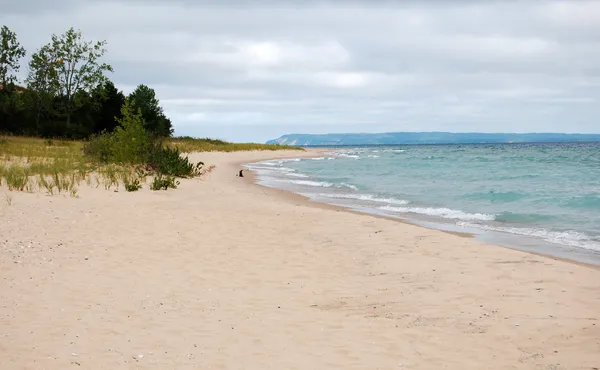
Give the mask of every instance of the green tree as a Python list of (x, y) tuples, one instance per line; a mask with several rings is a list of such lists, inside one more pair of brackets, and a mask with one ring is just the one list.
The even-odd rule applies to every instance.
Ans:
[(112, 132), (117, 127), (118, 123), (116, 120), (121, 118), (121, 109), (125, 103), (126, 99), (123, 92), (119, 91), (111, 81), (107, 81), (103, 86), (100, 86), (92, 92), (92, 100), (97, 101), (98, 105), (94, 115), (94, 125), (93, 130), (95, 133), (108, 132)]
[(171, 121), (166, 117), (153, 89), (141, 83), (129, 96), (135, 107), (140, 109), (145, 122), (146, 130), (153, 135), (161, 137), (168, 137), (172, 135), (173, 131)]
[(61, 97), (60, 105), (66, 117), (67, 130), (70, 129), (71, 116), (79, 103), (78, 98), (80, 92), (90, 93), (92, 89), (106, 81), (105, 72), (113, 71), (111, 66), (100, 61), (106, 52), (106, 41), (93, 42), (84, 40), (81, 32), (70, 28), (60, 36), (52, 35), (51, 43), (47, 45), (54, 59), (51, 65), (56, 69), (58, 93)]
[(21, 123), (24, 110), (21, 97), (22, 89), (14, 87), (17, 80), (16, 74), (19, 70), (20, 65), (19, 60), (25, 56), (25, 50), (19, 43), (15, 33), (6, 26), (0, 27), (0, 132), (17, 132), (22, 130)]
[(29, 64), (29, 70), (26, 82), (33, 112), (35, 112), (35, 127), (39, 130), (41, 124), (40, 122), (43, 116), (50, 113), (54, 100), (58, 93), (59, 86), (57, 65), (58, 65), (56, 53), (49, 45), (45, 45), (37, 52), (33, 54)]
[(16, 34), (4, 25), (0, 30), (0, 82), (3, 90), (9, 89), (13, 84), (17, 82), (17, 77), (13, 74), (18, 72), (20, 68), (19, 60), (24, 57), (26, 53), (24, 48), (18, 42)]
[(146, 162), (151, 145), (151, 141), (145, 128), (145, 124), (140, 110), (135, 108), (129, 99), (127, 99), (121, 109), (121, 118), (114, 117), (119, 125), (115, 129), (110, 135), (111, 141), (111, 149), (110, 161), (116, 163), (123, 163), (140, 164)]

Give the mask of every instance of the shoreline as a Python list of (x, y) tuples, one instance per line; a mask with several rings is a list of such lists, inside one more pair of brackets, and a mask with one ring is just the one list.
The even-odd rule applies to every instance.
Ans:
[(0, 339), (0, 369), (35, 369), (60, 370), (78, 367), (93, 370), (143, 368), (148, 370), (213, 368), (218, 369), (428, 369), (591, 369), (597, 366), (600, 347), (600, 270), (482, 243), (477, 240), (390, 219), (321, 205), (285, 191), (252, 184), (252, 176), (237, 178), (241, 162), (258, 162), (272, 156), (299, 157), (298, 152), (241, 152), (233, 153), (193, 153), (189, 159), (217, 167), (202, 178), (182, 179), (177, 189), (153, 192), (147, 187), (136, 193), (82, 187), (79, 198), (14, 192), (12, 205), (0, 203), (0, 316), (2, 320)]
[[(309, 197), (296, 193), (292, 191), (264, 185), (258, 183), (258, 176), (251, 170), (243, 166), (250, 165), (257, 162), (250, 162), (244, 161), (233, 164), (245, 170), (244, 181), (254, 186), (258, 186), (287, 201), (294, 202), (299, 201), (310, 207), (314, 207), (338, 212), (341, 211), (353, 214), (388, 220), (453, 235), (468, 238), (472, 238), (488, 246), (498, 248), (502, 248), (573, 264), (583, 266), (600, 271), (600, 264), (596, 264), (588, 262), (558, 256), (548, 253), (537, 252), (518, 247), (498, 244), (480, 239), (476, 233), (446, 230), (432, 226), (430, 227), (408, 219), (361, 211), (344, 206), (311, 200)], [(331, 148), (310, 148), (305, 152), (313, 152), (315, 154), (303, 155), (296, 158), (313, 158), (320, 157), (333, 149)], [(260, 161), (288, 158), (275, 155)]]

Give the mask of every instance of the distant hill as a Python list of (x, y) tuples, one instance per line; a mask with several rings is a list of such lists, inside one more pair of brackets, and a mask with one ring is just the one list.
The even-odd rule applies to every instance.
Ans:
[(513, 134), (507, 133), (460, 133), (438, 132), (392, 132), (390, 133), (352, 133), (330, 134), (287, 134), (276, 139), (267, 141), (267, 144), (276, 144), (298, 146), (332, 146), (355, 145), (383, 145), (406, 144), (460, 144), (483, 143), (514, 143), (537, 142), (600, 142), (600, 134), (578, 134), (544, 133)]

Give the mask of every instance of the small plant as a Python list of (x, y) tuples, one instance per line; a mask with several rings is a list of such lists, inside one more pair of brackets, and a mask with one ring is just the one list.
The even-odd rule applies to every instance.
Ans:
[(13, 200), (11, 196), (7, 194), (4, 195), (5, 202), (6, 202), (8, 206), (11, 206)]
[(54, 187), (51, 183), (47, 181), (44, 175), (41, 175), (39, 179), (38, 180), (38, 186), (41, 190), (42, 188), (46, 189), (46, 190), (49, 195), (53, 195), (54, 192), (53, 187)]
[(0, 138), (0, 145), (8, 145), (8, 140), (4, 138)]
[(53, 146), (54, 144), (53, 140), (49, 139), (48, 139), (44, 141), (44, 144), (48, 146)]
[(28, 182), (28, 175), (25, 168), (16, 166), (11, 166), (8, 170), (6, 175), (5, 180), (8, 186), (9, 190), (16, 190), (23, 191)]
[(131, 192), (137, 191), (141, 189), (142, 187), (138, 179), (135, 179), (130, 182), (125, 182), (124, 186), (125, 186), (126, 191)]
[(162, 174), (158, 174), (153, 180), (150, 186), (151, 190), (166, 190), (170, 188), (176, 189), (180, 182), (175, 180), (176, 179), (172, 176), (163, 176)]

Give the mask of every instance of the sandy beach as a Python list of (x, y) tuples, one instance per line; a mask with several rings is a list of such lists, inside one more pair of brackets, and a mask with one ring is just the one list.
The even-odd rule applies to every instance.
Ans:
[(253, 184), (250, 178), (235, 177), (241, 163), (279, 157), (313, 156), (315, 152), (284, 152), (195, 153), (190, 157), (216, 166), (216, 170), (202, 178), (182, 180), (178, 189), (155, 193), (146, 188), (137, 193), (82, 187), (78, 198), (12, 192), (0, 187), (0, 369), (368, 369), (600, 369), (600, 269), (484, 244), (472, 238), (431, 230), (396, 221), (312, 203), (299, 196)]

